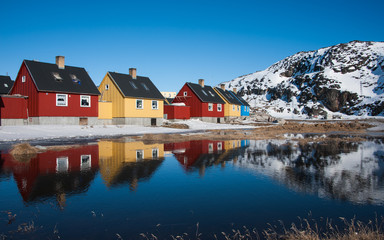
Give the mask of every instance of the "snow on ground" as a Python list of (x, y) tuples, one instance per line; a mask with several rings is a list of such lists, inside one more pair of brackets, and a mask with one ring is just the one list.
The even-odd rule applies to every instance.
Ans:
[(237, 125), (207, 123), (199, 120), (190, 120), (186, 121), (176, 122), (186, 124), (191, 128), (189, 129), (178, 129), (162, 127), (148, 127), (129, 125), (98, 125), (90, 126), (68, 125), (38, 125), (16, 126), (0, 126), (0, 142), (27, 140), (36, 140), (68, 138), (82, 138), (91, 137), (89, 138), (129, 135), (155, 134), (166, 133), (188, 133), (198, 131), (218, 129), (234, 129), (255, 128), (251, 126)]

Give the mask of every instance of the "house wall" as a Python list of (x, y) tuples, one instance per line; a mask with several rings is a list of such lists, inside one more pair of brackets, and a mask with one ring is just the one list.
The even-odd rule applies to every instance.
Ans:
[(164, 108), (164, 114), (168, 115), (167, 116), (167, 119), (190, 119), (190, 107), (188, 106), (179, 106), (169, 105), (165, 105)]
[[(118, 88), (107, 73), (103, 79), (98, 89), (101, 94), (99, 97), (99, 101), (103, 101), (112, 102), (112, 117), (115, 118), (120, 118), (125, 117), (124, 112), (125, 111), (124, 104), (124, 98), (122, 94)], [(110, 86), (109, 87), (108, 90), (106, 89), (106, 85)]]
[(101, 119), (112, 119), (113, 114), (112, 107), (112, 102), (98, 102), (99, 106), (99, 111), (98, 118)]
[(28, 119), (27, 105), (28, 103), (26, 98), (22, 97), (15, 97), (7, 95), (0, 95), (0, 125), (23, 125), (24, 121)]
[[(227, 117), (240, 117), (241, 115), (241, 107), (242, 106), (233, 104), (227, 103), (225, 105), (224, 112), (224, 116)], [(235, 110), (233, 110), (233, 107), (235, 107)]]
[(164, 108), (164, 101), (162, 100), (154, 100), (158, 102), (158, 109), (152, 109), (152, 100), (148, 99), (142, 99), (143, 101), (143, 109), (136, 109), (136, 100), (141, 98), (127, 98), (127, 96), (124, 100), (124, 117), (128, 118), (132, 117), (133, 118), (163, 118)]
[[(38, 92), (36, 87), (28, 71), (24, 62), (23, 62), (21, 66), (17, 76), (15, 80), (15, 82), (9, 95), (18, 94), (25, 96), (28, 96), (28, 101), (27, 108), (28, 106), (29, 117), (34, 117), (39, 116), (39, 108), (38, 110), (39, 103)], [(25, 76), (25, 82), (22, 82), (22, 77)]]
[(249, 109), (251, 109), (247, 106), (242, 105), (241, 108), (241, 116), (250, 116)]

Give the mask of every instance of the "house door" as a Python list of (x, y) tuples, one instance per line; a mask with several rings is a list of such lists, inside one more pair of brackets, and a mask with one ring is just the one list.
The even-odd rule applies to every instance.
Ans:
[(217, 118), (217, 123), (220, 123), (220, 118)]
[(151, 126), (156, 126), (157, 125), (156, 122), (156, 118), (151, 118)]

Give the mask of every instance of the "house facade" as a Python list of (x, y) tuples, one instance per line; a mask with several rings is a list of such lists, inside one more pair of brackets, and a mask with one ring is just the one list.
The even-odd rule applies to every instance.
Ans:
[(244, 117), (250, 116), (250, 106), (247, 101), (244, 100), (237, 92), (236, 88), (234, 88), (233, 91), (230, 91), (231, 95), (235, 97), (242, 103), (241, 108), (241, 116), (246, 116)]
[(100, 103), (109, 103), (111, 107), (112, 111), (110, 116), (103, 116), (104, 112), (100, 110), (99, 119), (104, 120), (111, 118), (113, 124), (123, 124), (149, 126), (162, 126), (164, 109), (164, 97), (148, 77), (138, 76), (137, 77), (135, 68), (129, 68), (129, 74), (125, 74), (113, 72), (107, 72), (100, 85), (99, 90), (101, 94), (99, 99)]
[(14, 84), (10, 92), (11, 95), (19, 94), (28, 97), (27, 109), (28, 111), (28, 124), (70, 124), (78, 125), (97, 124), (98, 110), (98, 99), (99, 91), (90, 77), (84, 68), (68, 66), (64, 65), (64, 56), (56, 56), (56, 64), (45, 63), (36, 61), (24, 60), (22, 64)]
[(186, 83), (181, 89), (173, 101), (173, 103), (184, 103), (185, 105), (190, 107), (190, 115), (191, 119), (199, 119), (203, 121), (215, 123), (224, 123), (224, 105), (225, 103), (219, 95), (215, 92), (213, 88), (204, 84), (204, 80), (200, 79), (198, 84), (190, 83)]
[(225, 85), (221, 83), (221, 88), (219, 88), (215, 87), (214, 89), (218, 94), (225, 102), (224, 109), (224, 115), (225, 121), (228, 121), (235, 118), (239, 118), (241, 115), (241, 102), (235, 97), (227, 90), (225, 90)]

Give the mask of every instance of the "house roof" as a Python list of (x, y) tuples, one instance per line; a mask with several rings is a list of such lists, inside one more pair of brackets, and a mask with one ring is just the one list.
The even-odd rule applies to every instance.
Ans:
[(190, 82), (186, 83), (190, 88), (197, 96), (202, 102), (216, 103), (225, 104), (225, 103), (219, 95), (215, 92), (211, 86), (207, 86), (206, 84), (203, 88), (201, 85), (193, 83), (188, 83)]
[(84, 68), (68, 66), (65, 66), (65, 68), (61, 69), (55, 64), (45, 63), (36, 61), (24, 60), (24, 62), (38, 90), (39, 91), (58, 92), (69, 93), (73, 93), (95, 95), (100, 95), (99, 91), (90, 77)]
[(13, 82), (9, 76), (0, 76), (0, 94), (8, 94), (13, 85), (14, 82)]
[(247, 101), (246, 101), (242, 98), (243, 97), (239, 95), (239, 94), (232, 91), (230, 91), (232, 95), (236, 97), (242, 104), (242, 105), (246, 106), (250, 106)]
[(230, 93), (230, 91), (221, 89), (222, 88), (215, 87), (215, 90), (219, 92), (222, 97), (226, 99), (225, 100), (231, 104), (238, 105), (243, 105), (237, 98)]
[(124, 97), (131, 97), (144, 98), (164, 100), (164, 97), (157, 88), (148, 77), (138, 76), (134, 80), (131, 75), (118, 73), (114, 72), (107, 72), (111, 78), (116, 84), (120, 90)]
[(173, 98), (164, 98), (167, 100), (163, 103), (166, 105), (171, 105), (173, 100), (175, 99)]

